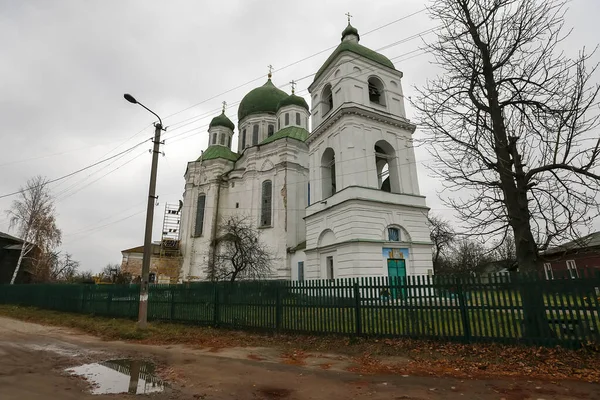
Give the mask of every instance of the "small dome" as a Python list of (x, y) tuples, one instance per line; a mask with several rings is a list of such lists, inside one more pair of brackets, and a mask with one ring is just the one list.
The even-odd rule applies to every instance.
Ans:
[(360, 40), (360, 37), (357, 29), (353, 27), (349, 22), (347, 26), (342, 33), (342, 41), (346, 36), (350, 35), (354, 35), (357, 36), (357, 39)]
[(225, 115), (224, 110), (220, 115), (212, 119), (209, 125), (209, 129), (215, 126), (219, 126), (226, 127), (232, 130), (232, 132), (235, 127), (234, 123)]
[(269, 78), (263, 86), (256, 88), (249, 92), (242, 100), (238, 109), (238, 120), (240, 121), (249, 115), (260, 113), (276, 113), (279, 102), (288, 97), (288, 94), (274, 86), (270, 78)]
[(299, 106), (309, 111), (309, 107), (307, 103), (303, 97), (298, 96), (294, 94), (292, 94), (280, 101), (277, 107), (277, 111), (278, 110), (284, 106), (293, 105)]

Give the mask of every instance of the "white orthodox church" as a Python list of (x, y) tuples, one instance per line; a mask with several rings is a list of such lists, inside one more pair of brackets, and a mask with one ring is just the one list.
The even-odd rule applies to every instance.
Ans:
[(181, 221), (182, 277), (184, 281), (205, 279), (208, 251), (221, 219), (238, 213), (251, 217), (265, 242), (279, 261), (273, 267), (273, 278), (292, 280), (346, 278), (365, 276), (396, 276), (429, 274), (432, 270), (431, 245), (426, 221), (428, 210), (424, 196), (420, 195), (412, 139), (415, 126), (406, 117), (401, 80), (402, 75), (388, 58), (361, 45), (358, 31), (349, 24), (342, 33), (341, 42), (317, 72), (309, 89), (311, 100), (310, 108), (303, 98), (280, 90), (272, 82), (270, 73), (265, 84), (249, 92), (240, 103), (238, 111), (238, 143), (236, 151), (231, 149), (235, 125), (223, 112), (210, 122), (208, 147), (197, 160), (188, 163)]

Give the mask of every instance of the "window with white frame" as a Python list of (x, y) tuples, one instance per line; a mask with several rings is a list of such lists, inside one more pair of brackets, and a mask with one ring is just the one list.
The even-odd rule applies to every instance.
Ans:
[(544, 270), (545, 276), (547, 280), (551, 280), (554, 279), (552, 266), (551, 263), (544, 263)]
[(579, 276), (576, 264), (574, 260), (567, 260), (566, 263), (569, 274), (571, 278), (575, 278), (579, 277)]
[(388, 228), (388, 240), (391, 241), (400, 241), (400, 231), (398, 228), (390, 227), (392, 228)]

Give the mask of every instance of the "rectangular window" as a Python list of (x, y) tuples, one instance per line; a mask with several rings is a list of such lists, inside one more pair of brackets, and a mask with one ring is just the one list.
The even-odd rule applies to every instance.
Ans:
[(288, 126), (289, 124), (289, 113), (285, 113), (285, 126)]
[(225, 135), (223, 132), (220, 136), (219, 141), (220, 145), (224, 145), (225, 143)]
[(389, 241), (400, 241), (400, 233), (398, 228), (388, 228), (388, 231)]
[(334, 279), (334, 273), (333, 256), (329, 256), (327, 257), (326, 258), (326, 267), (327, 279)]
[(242, 151), (245, 147), (246, 149), (246, 129), (244, 129), (242, 133)]
[(274, 125), (270, 124), (268, 126), (268, 137), (271, 137), (274, 133)]
[(206, 197), (203, 193), (198, 196), (197, 205), (196, 216), (194, 234), (195, 237), (201, 236), (203, 231), (203, 224), (205, 209), (205, 203)]
[(260, 226), (263, 227), (272, 226), (272, 182), (269, 180), (263, 182), (262, 187), (261, 217)]
[(553, 272), (552, 268), (551, 263), (544, 263), (544, 268), (545, 276), (547, 280), (550, 280), (554, 279)]
[(282, 129), (281, 128), (281, 119), (278, 119), (278, 130)]
[(296, 115), (296, 125), (300, 126), (301, 124), (301, 118), (300, 113), (297, 112)]
[(231, 135), (228, 139), (228, 147), (231, 148), (231, 142), (232, 140)]
[(571, 278), (578, 278), (579, 276), (576, 264), (574, 260), (567, 260), (566, 263), (569, 274)]
[(217, 133), (214, 133), (213, 135), (212, 144), (216, 144), (217, 142)]
[(255, 124), (253, 127), (252, 145), (256, 145), (258, 144), (259, 132), (259, 125)]
[(302, 261), (298, 262), (298, 281), (304, 281), (304, 263), (305, 262)]

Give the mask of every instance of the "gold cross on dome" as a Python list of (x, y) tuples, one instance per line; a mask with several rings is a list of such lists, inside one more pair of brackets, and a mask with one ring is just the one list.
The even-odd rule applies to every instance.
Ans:
[(227, 103), (226, 101), (225, 101), (222, 102), (223, 108), (223, 112), (224, 114), (226, 109)]
[(271, 78), (272, 74), (273, 67), (272, 65), (268, 65), (269, 73), (268, 72), (268, 77)]
[(296, 93), (295, 92), (296, 82), (293, 80), (291, 81), (290, 82), (292, 90), (292, 94)]
[(348, 23), (350, 23), (351, 16), (352, 18), (353, 16), (348, 12), (345, 14), (348, 18)]

